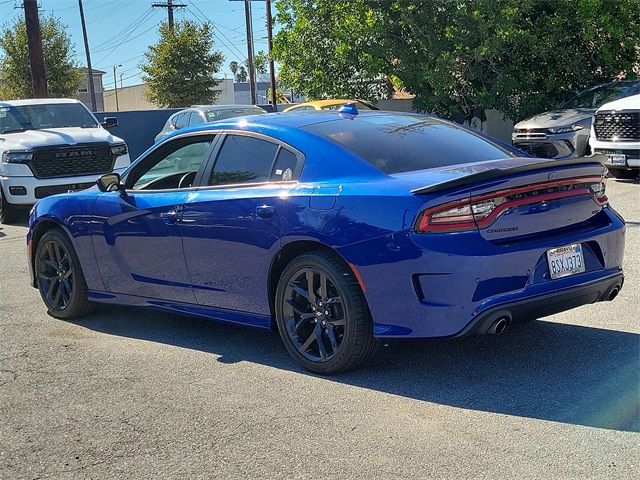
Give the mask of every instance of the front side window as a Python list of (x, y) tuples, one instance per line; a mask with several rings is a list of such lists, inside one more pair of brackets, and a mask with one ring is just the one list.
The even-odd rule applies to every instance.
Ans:
[(253, 137), (237, 135), (228, 135), (224, 141), (217, 158), (209, 181), (209, 185), (221, 185), (265, 182), (270, 180), (271, 173), (278, 146), (274, 143)]
[(202, 115), (198, 112), (195, 111), (191, 112), (191, 116), (189, 121), (189, 125), (192, 126), (200, 125), (204, 123), (205, 123), (201, 116)]
[(251, 115), (262, 114), (266, 113), (264, 110), (258, 107), (250, 107), (246, 108), (233, 108), (207, 111), (206, 114), (208, 122), (212, 122), (220, 120), (234, 118), (238, 117)]
[(91, 113), (82, 105), (77, 103), (43, 104), (14, 106), (0, 103), (0, 134), (15, 131), (50, 129), (54, 128), (77, 127), (87, 128), (98, 127), (98, 123)]
[(177, 139), (164, 145), (151, 154), (133, 169), (127, 180), (127, 185), (134, 190), (152, 190), (178, 188), (187, 188), (191, 186), (199, 169), (207, 157), (213, 136), (203, 137)]

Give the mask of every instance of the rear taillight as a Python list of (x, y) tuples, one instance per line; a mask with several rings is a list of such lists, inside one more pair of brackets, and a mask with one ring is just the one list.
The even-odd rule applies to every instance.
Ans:
[(415, 230), (419, 233), (425, 233), (432, 232), (437, 233), (470, 230), (477, 228), (485, 228), (492, 224), (500, 215), (509, 209), (524, 205), (533, 204), (563, 198), (581, 195), (590, 195), (598, 205), (605, 205), (607, 201), (604, 180), (599, 177), (580, 178), (556, 181), (499, 191), (488, 194), (452, 202), (434, 207), (426, 210), (420, 214), (417, 220)]
[(605, 193), (606, 185), (604, 179), (599, 182), (593, 183), (589, 187), (591, 191), (594, 198), (599, 205), (606, 205), (608, 202), (608, 198)]

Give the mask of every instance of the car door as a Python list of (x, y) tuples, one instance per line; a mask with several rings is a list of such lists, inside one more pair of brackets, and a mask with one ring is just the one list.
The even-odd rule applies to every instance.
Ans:
[(233, 133), (221, 138), (210, 166), (203, 176), (209, 186), (190, 193), (185, 203), (182, 221), (185, 257), (199, 304), (262, 315), (266, 323), (269, 312), (266, 285), (270, 260), (279, 247), (281, 223), (288, 194), (293, 187), (302, 167), (303, 158), (301, 153), (268, 138), (247, 133)]
[(186, 134), (175, 138), (163, 144), (136, 162), (124, 178), (125, 192), (105, 192), (98, 197), (94, 210), (101, 227), (98, 235), (94, 236), (94, 248), (101, 275), (107, 291), (179, 302), (196, 303), (185, 262), (181, 236), (181, 217), (185, 200), (195, 187), (197, 174), (204, 166), (210, 154), (214, 135), (193, 135)]

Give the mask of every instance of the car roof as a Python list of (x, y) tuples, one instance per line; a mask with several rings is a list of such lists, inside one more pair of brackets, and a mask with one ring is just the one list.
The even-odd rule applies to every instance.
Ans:
[(301, 103), (294, 106), (312, 106), (320, 108), (324, 107), (329, 106), (347, 103), (354, 102), (360, 102), (360, 100), (354, 99), (326, 99), (324, 100), (318, 100)]
[(199, 109), (207, 111), (227, 110), (252, 108), (253, 109), (263, 109), (257, 105), (245, 104), (232, 104), (230, 105), (194, 105), (189, 108), (195, 109)]
[[(185, 128), (175, 132), (178, 134), (185, 133), (206, 132), (218, 130), (234, 130), (254, 132), (265, 132), (290, 131), (318, 123), (343, 120), (347, 118), (354, 121), (358, 119), (374, 116), (379, 117), (410, 116), (418, 119), (434, 116), (407, 112), (398, 112), (374, 110), (365, 110), (360, 112), (355, 116), (348, 116), (334, 110), (324, 110), (312, 112), (270, 113), (259, 115), (252, 115), (220, 120), (211, 123)], [(438, 119), (444, 122), (446, 120)]]
[(42, 98), (40, 99), (31, 99), (9, 100), (0, 100), (0, 106), (19, 106), (32, 105), (55, 104), (64, 104), (81, 103), (78, 99), (62, 98)]

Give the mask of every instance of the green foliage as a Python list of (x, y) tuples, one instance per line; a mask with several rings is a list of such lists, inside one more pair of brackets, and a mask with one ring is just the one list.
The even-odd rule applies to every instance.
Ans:
[(398, 2), (388, 6), (389, 24), (396, 28), (397, 38), (392, 47), (397, 60), (394, 71), (408, 90), (416, 94), (415, 104), (420, 109), (461, 120), (468, 119), (484, 109), (499, 109), (508, 117), (517, 120), (554, 107), (578, 91), (590, 86), (626, 76), (633, 76), (633, 67), (637, 66), (640, 42), (640, 2), (634, 0), (466, 0), (455, 2)]
[(276, 58), (281, 64), (281, 80), (311, 98), (352, 96), (375, 99), (365, 88), (370, 79), (389, 78), (391, 84), (416, 95), (414, 103), (417, 108), (458, 120), (466, 120), (488, 109), (497, 109), (516, 120), (553, 107), (580, 90), (598, 83), (637, 76), (640, 65), (640, 0), (445, 0), (419, 1), (359, 0), (351, 2), (331, 2), (327, 0), (280, 0), (277, 4), (280, 30), (275, 39)]
[[(83, 76), (74, 59), (75, 55), (74, 49), (70, 39), (66, 32), (66, 27), (56, 18), (52, 16), (41, 20), (40, 24), (43, 43), (43, 52), (49, 97), (74, 97), (77, 91)], [(0, 34), (0, 84), (0, 99), (15, 99), (30, 98), (34, 96), (32, 87), (26, 28), (24, 21), (17, 19), (13, 23), (4, 25)]]
[(191, 21), (176, 22), (172, 31), (164, 22), (160, 27), (160, 38), (156, 44), (149, 46), (144, 60), (139, 67), (144, 71), (143, 80), (147, 83), (146, 94), (149, 100), (160, 107), (185, 107), (195, 104), (209, 104), (215, 101), (220, 92), (215, 89), (219, 82), (213, 76), (220, 71), (224, 57), (221, 52), (213, 50), (214, 45), (211, 27), (208, 23), (200, 26)]
[(261, 50), (255, 55), (254, 60), (254, 68), (258, 74), (266, 74), (268, 67), (269, 57), (267, 53)]
[(359, 98), (370, 100), (387, 97), (390, 93), (390, 84), (384, 74), (389, 71), (391, 58), (383, 43), (386, 32), (385, 14), (379, 9), (374, 9), (370, 2), (363, 0), (344, 2), (325, 0), (312, 1), (304, 0), (279, 0), (276, 5), (277, 10), (276, 21), (281, 27), (274, 39), (274, 59), (280, 63), (279, 77), (281, 82), (313, 99), (336, 97)]

